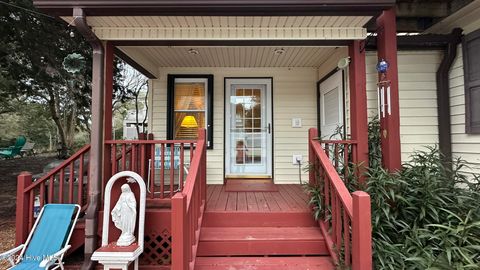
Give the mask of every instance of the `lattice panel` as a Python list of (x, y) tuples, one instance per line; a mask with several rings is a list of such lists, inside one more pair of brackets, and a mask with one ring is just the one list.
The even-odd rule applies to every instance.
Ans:
[(153, 232), (149, 234), (145, 235), (144, 241), (144, 251), (140, 258), (140, 263), (146, 265), (171, 265), (172, 244), (172, 240), (171, 233), (166, 229), (161, 232), (162, 233)]

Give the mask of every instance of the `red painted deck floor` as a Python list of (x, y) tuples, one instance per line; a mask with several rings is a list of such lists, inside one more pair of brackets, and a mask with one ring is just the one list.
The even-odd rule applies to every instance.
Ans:
[(308, 199), (307, 195), (303, 190), (301, 185), (276, 185), (278, 188), (278, 192), (227, 192), (224, 185), (208, 185), (207, 190), (207, 212), (310, 212), (308, 205)]

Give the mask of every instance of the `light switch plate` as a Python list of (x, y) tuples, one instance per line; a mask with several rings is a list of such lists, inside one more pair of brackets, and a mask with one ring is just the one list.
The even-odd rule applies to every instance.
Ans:
[(292, 118), (292, 128), (301, 128), (302, 126), (302, 119), (300, 118)]

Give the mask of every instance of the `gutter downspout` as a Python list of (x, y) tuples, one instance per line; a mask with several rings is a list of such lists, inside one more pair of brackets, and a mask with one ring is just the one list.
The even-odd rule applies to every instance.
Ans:
[(444, 57), (436, 73), (437, 95), (438, 126), (439, 134), (439, 148), (440, 152), (443, 156), (443, 162), (446, 168), (451, 169), (452, 167), (452, 150), (451, 127), (450, 96), (449, 72), (457, 55), (457, 48), (459, 43), (460, 45), (463, 30), (459, 28), (454, 28), (451, 33), (449, 40), (444, 50)]
[(82, 8), (73, 8), (74, 23), (77, 29), (91, 45), (93, 49), (92, 64), (92, 98), (91, 111), (92, 115), (91, 138), (91, 146), (89, 164), (90, 172), (89, 170), (88, 205), (85, 216), (85, 255), (84, 262), (81, 268), (83, 270), (88, 270), (93, 269), (95, 263), (90, 260), (91, 256), (97, 247), (98, 215), (100, 200), (100, 184), (103, 177), (103, 132), (104, 80), (104, 49), (103, 45), (87, 24), (85, 14)]

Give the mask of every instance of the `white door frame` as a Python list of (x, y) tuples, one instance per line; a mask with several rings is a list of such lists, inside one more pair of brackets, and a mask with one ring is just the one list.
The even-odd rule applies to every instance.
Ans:
[[(264, 78), (266, 77), (258, 78), (253, 77), (251, 78), (238, 78), (232, 77), (230, 78), (225, 78), (225, 86), (224, 90), (225, 96), (225, 110), (224, 114), (225, 118), (224, 149), (224, 168), (225, 178), (273, 178), (273, 119), (272, 78)], [(231, 110), (231, 102), (230, 102), (232, 91), (232, 87), (235, 85), (261, 85), (265, 87), (264, 104), (262, 100), (262, 118), (265, 117), (265, 125), (263, 129), (266, 134), (266, 143), (262, 146), (266, 148), (265, 155), (261, 156), (265, 158), (266, 164), (266, 169), (262, 172), (257, 171), (251, 172), (246, 172), (243, 174), (231, 171), (231, 166), (234, 161), (231, 154), (232, 148), (231, 138), (230, 136), (232, 115), (230, 114)]]

